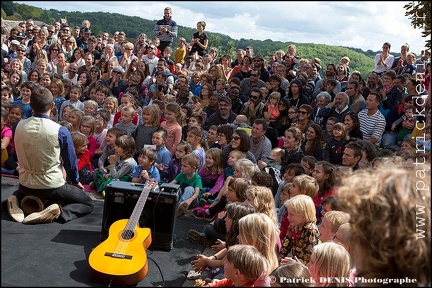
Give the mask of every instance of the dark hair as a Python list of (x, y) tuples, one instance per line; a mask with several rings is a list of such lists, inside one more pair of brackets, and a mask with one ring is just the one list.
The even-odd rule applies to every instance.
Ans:
[(107, 134), (109, 133), (116, 136), (116, 138), (118, 138), (123, 135), (126, 135), (127, 132), (123, 129), (121, 129), (117, 127), (113, 127), (107, 130)]
[(167, 132), (164, 128), (160, 127), (158, 129), (153, 132), (153, 134), (156, 133), (162, 133), (162, 138), (165, 139), (166, 139), (168, 134), (167, 133)]
[(229, 247), (238, 244), (239, 227), (238, 222), (241, 218), (249, 214), (255, 213), (256, 211), (255, 207), (250, 204), (251, 203), (246, 202), (242, 202), (238, 201), (239, 202), (234, 202), (226, 204), (226, 216), (233, 220), (230, 231), (227, 231), (226, 236), (226, 246)]
[(359, 143), (355, 142), (350, 142), (346, 144), (345, 149), (348, 148), (353, 149), (355, 158), (356, 157), (360, 157), (359, 161), (361, 160), (362, 156), (362, 147)]
[(351, 118), (351, 119), (353, 122), (353, 130), (359, 130), (360, 128), (360, 122), (357, 114), (355, 113), (348, 113), (344, 115), (344, 120), (347, 115)]
[(312, 144), (309, 149), (305, 151), (305, 155), (316, 156), (319, 151), (321, 147), (322, 129), (320, 125), (314, 122), (309, 125), (308, 129), (311, 128), (315, 131), (316, 137), (312, 142)]
[(315, 165), (315, 167), (320, 166), (322, 166), (325, 174), (328, 174), (329, 176), (325, 181), (323, 185), (320, 189), (318, 193), (318, 195), (322, 195), (323, 192), (331, 189), (335, 186), (336, 182), (336, 168), (334, 165), (327, 161), (318, 161)]
[(322, 200), (321, 205), (330, 204), (331, 209), (334, 210), (339, 211), (341, 210), (341, 206), (340, 201), (338, 196), (334, 195), (331, 195), (326, 197)]
[(266, 187), (272, 189), (273, 189), (273, 178), (270, 174), (265, 172), (266, 171), (257, 171), (259, 172), (255, 172), (251, 177), (251, 181), (253, 181), (257, 184), (255, 185)]
[(186, 117), (191, 117), (192, 115), (192, 108), (186, 105), (182, 105), (181, 108), (184, 108), (186, 111)]
[(303, 174), (305, 174), (305, 170), (304, 169), (301, 165), (300, 163), (291, 163), (287, 165), (285, 171), (293, 170), (296, 177), (297, 176)]
[(217, 127), (217, 131), (218, 135), (220, 133), (224, 134), (226, 138), (228, 143), (231, 141), (232, 136), (234, 132), (234, 127), (228, 124), (224, 124)]
[(265, 132), (268, 128), (268, 125), (265, 119), (263, 118), (258, 118), (254, 120), (253, 124), (259, 125), (260, 123), (263, 127), (263, 129)]
[(366, 158), (368, 162), (370, 162), (375, 158), (379, 155), (378, 154), (376, 150), (375, 145), (368, 141), (360, 139), (357, 139), (356, 143), (357, 142), (362, 147), (362, 151), (365, 151), (366, 153)]
[(376, 99), (380, 104), (382, 100), (382, 99), (381, 95), (379, 93), (375, 92), (370, 92), (369, 95), (373, 95), (377, 98)]
[(110, 120), (111, 115), (109, 111), (105, 109), (101, 109), (96, 111), (95, 115), (98, 114), (99, 114), (102, 119), (106, 122), (108, 123)]
[(235, 133), (239, 135), (240, 139), (240, 144), (238, 148), (236, 150), (246, 153), (250, 150), (251, 146), (250, 142), (250, 138), (246, 131), (242, 129), (236, 129), (233, 134)]
[(53, 103), (53, 97), (51, 91), (44, 87), (39, 85), (37, 85), (32, 91), (30, 98), (30, 107), (33, 109), (34, 113), (44, 113), (48, 112), (51, 107)]

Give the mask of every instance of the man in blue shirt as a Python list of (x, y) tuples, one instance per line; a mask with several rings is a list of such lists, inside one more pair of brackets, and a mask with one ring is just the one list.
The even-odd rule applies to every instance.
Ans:
[[(15, 127), (14, 132), (15, 148), (18, 160), (19, 182), (19, 190), (15, 191), (8, 199), (8, 212), (15, 221), (27, 224), (49, 223), (54, 221), (58, 221), (63, 223), (91, 213), (94, 207), (93, 200), (83, 191), (83, 187), (79, 180), (76, 155), (71, 135), (68, 129), (51, 120), (50, 111), (55, 108), (52, 93), (42, 85), (34, 88), (30, 97), (30, 105), (34, 112), (32, 117), (20, 121)], [(42, 211), (32, 213), (25, 217), (24, 212), (18, 205), (25, 196), (35, 196), (51, 204)], [(65, 177), (69, 180), (71, 184), (67, 184)]]

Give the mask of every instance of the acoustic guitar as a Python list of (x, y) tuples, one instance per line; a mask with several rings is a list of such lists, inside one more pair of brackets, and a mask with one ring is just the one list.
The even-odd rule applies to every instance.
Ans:
[(140, 228), (138, 222), (150, 191), (156, 188), (158, 184), (157, 179), (151, 179), (146, 181), (141, 194), (135, 206), (130, 219), (122, 219), (115, 222), (109, 228), (108, 238), (99, 244), (89, 255), (89, 264), (91, 268), (91, 273), (94, 278), (101, 282), (116, 285), (135, 285), (147, 276), (148, 268), (146, 249), (151, 245), (151, 232), (149, 228)]

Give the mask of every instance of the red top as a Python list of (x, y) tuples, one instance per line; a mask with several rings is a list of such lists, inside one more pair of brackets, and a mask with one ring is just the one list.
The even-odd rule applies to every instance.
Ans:
[(77, 155), (78, 161), (77, 160), (78, 171), (80, 171), (84, 168), (86, 167), (91, 174), (93, 172), (92, 167), (90, 159), (90, 152), (87, 148), (86, 151), (84, 154), (79, 154)]

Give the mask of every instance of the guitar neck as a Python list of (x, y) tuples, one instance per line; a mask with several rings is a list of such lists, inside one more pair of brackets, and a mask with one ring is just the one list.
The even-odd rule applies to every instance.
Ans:
[[(143, 188), (142, 192), (136, 204), (129, 220), (128, 221), (124, 231), (125, 233), (129, 233), (129, 232), (133, 234), (133, 232), (137, 226), (139, 220), (147, 199), (150, 192), (155, 187), (155, 183), (154, 180), (150, 179), (151, 180), (147, 180), (146, 184)], [(127, 238), (129, 237), (124, 237)]]

